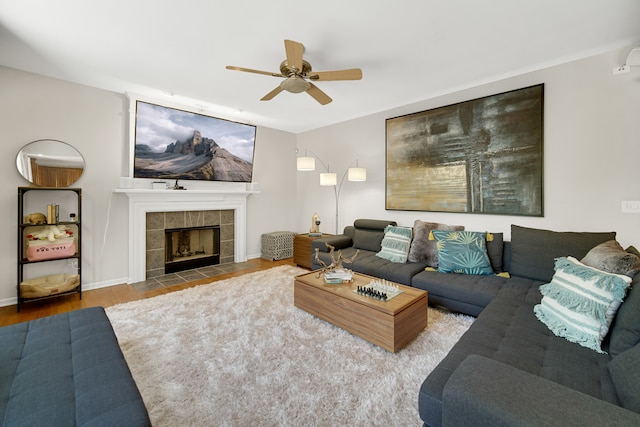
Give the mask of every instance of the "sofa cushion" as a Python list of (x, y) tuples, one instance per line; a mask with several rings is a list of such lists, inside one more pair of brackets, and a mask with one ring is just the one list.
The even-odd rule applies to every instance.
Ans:
[(615, 386), (617, 394), (621, 402), (622, 406), (635, 412), (640, 412), (640, 345), (636, 345), (610, 360), (608, 368)]
[(541, 304), (535, 306), (534, 311), (539, 320), (543, 322), (554, 334), (598, 352), (602, 352), (601, 343), (608, 332), (610, 324), (625, 296), (627, 287), (631, 281), (627, 276), (607, 273), (585, 265), (581, 263), (572, 257), (561, 257), (556, 260), (556, 271), (551, 282), (539, 288), (543, 296)]
[(381, 245), (381, 251), (376, 254), (379, 257), (398, 263), (404, 263), (406, 262), (412, 238), (412, 228), (393, 226), (387, 226), (385, 229), (385, 233)]
[(501, 296), (516, 299), (522, 302), (538, 303), (541, 298), (538, 287), (542, 282), (517, 277), (507, 278), (495, 275), (465, 275), (442, 273), (431, 271), (424, 271), (415, 275), (411, 283), (413, 287), (428, 291), (430, 305), (444, 306), (453, 311), (474, 316), (478, 316), (487, 305), (495, 298)]
[(600, 244), (591, 249), (581, 261), (584, 264), (610, 273), (619, 274), (623, 274), (632, 277), (640, 270), (640, 257), (632, 253), (625, 251), (616, 240), (610, 240)]
[(455, 273), (485, 275), (494, 274), (490, 262), (486, 249), (487, 232), (459, 231), (451, 231), (433, 230), (432, 232), (437, 242), (438, 254), (438, 272), (447, 273)]
[(640, 273), (634, 276), (630, 289), (618, 312), (616, 317), (610, 329), (609, 344), (609, 353), (614, 357), (635, 346), (640, 342), (640, 311)]
[(353, 247), (370, 251), (377, 252), (381, 251), (381, 243), (384, 236), (384, 230), (389, 225), (397, 225), (395, 221), (390, 221), (367, 219), (359, 219), (354, 221), (354, 226), (355, 228), (353, 238)]
[(353, 227), (361, 229), (367, 229), (371, 230), (384, 231), (385, 228), (390, 225), (395, 226), (397, 225), (396, 221), (385, 220), (369, 219), (355, 219)]
[(381, 251), (381, 243), (384, 236), (384, 232), (365, 229), (360, 229), (356, 228), (354, 233), (353, 244), (354, 248), (377, 252)]
[(603, 242), (615, 239), (616, 232), (558, 232), (540, 229), (535, 229), (511, 225), (511, 247), (512, 251), (510, 269), (510, 274), (547, 282), (552, 279), (554, 272), (554, 262), (556, 258), (570, 256), (579, 259), (583, 258), (590, 249)]
[[(477, 354), (511, 366), (611, 403), (617, 403), (616, 393), (607, 368), (611, 356), (598, 353), (555, 336), (545, 325), (538, 321), (533, 312), (533, 304), (524, 303), (519, 299), (497, 297), (485, 308), (472, 325), (435, 369), (431, 372), (420, 388), (419, 397), (419, 409), (421, 417), (427, 425), (434, 426), (441, 424), (442, 397), (443, 390), (453, 372), (470, 354)], [(491, 279), (496, 276), (483, 276)]]
[(450, 378), (445, 387), (443, 394), (443, 426), (497, 426), (520, 427), (543, 426), (640, 426), (640, 415), (609, 402), (590, 396), (548, 380), (489, 358), (477, 355), (471, 355), (463, 361)]
[(464, 230), (464, 226), (452, 225), (430, 222), (426, 222), (419, 220), (415, 220), (413, 229), (414, 236), (408, 258), (409, 262), (426, 262), (429, 267), (438, 268), (438, 252), (435, 241), (429, 239), (429, 235), (432, 230), (445, 230), (449, 231), (460, 230)]

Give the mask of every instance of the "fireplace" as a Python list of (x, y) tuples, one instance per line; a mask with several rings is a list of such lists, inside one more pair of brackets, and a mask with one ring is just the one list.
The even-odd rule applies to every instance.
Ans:
[(196, 268), (212, 265), (220, 264), (220, 226), (210, 226), (208, 227), (190, 227), (165, 230), (165, 255), (164, 270), (165, 274)]
[(150, 212), (146, 213), (146, 267), (145, 271), (147, 279), (185, 270), (203, 267), (207, 265), (227, 264), (234, 261), (234, 231), (235, 215), (233, 210), (208, 210), (204, 211)]
[[(246, 249), (247, 197), (260, 191), (246, 190), (246, 186), (238, 183), (226, 183), (218, 189), (197, 189), (194, 180), (194, 188), (186, 191), (158, 190), (138, 187), (134, 188), (118, 188), (114, 192), (127, 195), (129, 215), (129, 255), (127, 283), (136, 283), (152, 277), (164, 274), (164, 226), (159, 236), (159, 225), (150, 229), (146, 225), (150, 215), (155, 219), (151, 221), (161, 220), (171, 228), (200, 225), (221, 225), (221, 264), (232, 262), (243, 262), (247, 260)], [(186, 219), (191, 219), (187, 213), (184, 224), (173, 224), (173, 216), (184, 210), (192, 212), (218, 210), (221, 222), (189, 223)], [(227, 216), (232, 220), (226, 221)]]

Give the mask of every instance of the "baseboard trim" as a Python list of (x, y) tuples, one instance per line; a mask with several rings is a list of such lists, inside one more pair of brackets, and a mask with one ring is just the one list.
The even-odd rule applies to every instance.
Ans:
[[(115, 279), (105, 281), (92, 283), (88, 284), (83, 284), (83, 292), (113, 286), (127, 283), (127, 277), (123, 278)], [(0, 307), (15, 305), (17, 304), (17, 297), (10, 298), (0, 299)]]

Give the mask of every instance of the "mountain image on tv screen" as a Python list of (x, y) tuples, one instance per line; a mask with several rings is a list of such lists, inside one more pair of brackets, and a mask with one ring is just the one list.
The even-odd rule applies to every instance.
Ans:
[(135, 133), (134, 178), (171, 179), (240, 182), (251, 182), (256, 128), (252, 126), (185, 111), (137, 101)]

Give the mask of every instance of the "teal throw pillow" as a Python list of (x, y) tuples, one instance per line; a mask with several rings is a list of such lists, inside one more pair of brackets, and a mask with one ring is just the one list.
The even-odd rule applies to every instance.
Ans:
[(449, 231), (433, 230), (432, 233), (436, 241), (438, 252), (438, 272), (483, 275), (490, 275), (494, 274), (486, 249), (486, 239), (487, 233), (483, 232), (461, 231)]
[(385, 228), (385, 233), (381, 245), (381, 251), (376, 254), (378, 257), (383, 258), (396, 263), (406, 263), (412, 239), (412, 229), (407, 227), (392, 226), (390, 225)]
[(534, 312), (537, 318), (545, 324), (555, 335), (596, 351), (600, 353), (605, 353), (601, 348), (602, 341), (607, 334), (611, 323), (626, 294), (631, 278), (624, 275), (609, 273), (587, 266), (572, 257), (562, 257), (555, 260), (555, 273), (550, 283), (540, 286), (540, 291), (543, 296), (541, 303), (534, 307)]

